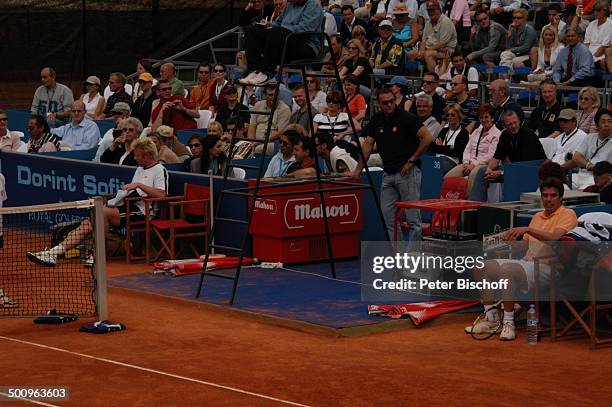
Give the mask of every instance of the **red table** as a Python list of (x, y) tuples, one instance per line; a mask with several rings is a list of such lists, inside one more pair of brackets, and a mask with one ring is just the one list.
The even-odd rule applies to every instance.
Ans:
[[(418, 200), (398, 202), (395, 203), (394, 226), (394, 240), (397, 241), (397, 226), (400, 220), (401, 209), (415, 209), (432, 211), (446, 213), (448, 220), (446, 226), (450, 225), (450, 213), (454, 211), (461, 211), (469, 209), (476, 209), (485, 204), (485, 202), (466, 200), (460, 200), (444, 198), (436, 198), (432, 199)], [(446, 233), (448, 236), (448, 229)]]

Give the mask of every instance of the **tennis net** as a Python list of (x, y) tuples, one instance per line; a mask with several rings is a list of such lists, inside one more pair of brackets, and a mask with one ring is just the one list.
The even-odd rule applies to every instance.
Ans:
[[(42, 205), (0, 208), (0, 317), (28, 317), (44, 315), (48, 310), (55, 309), (57, 313), (71, 314), (81, 317), (98, 317), (104, 320), (107, 316), (103, 206), (100, 198), (88, 200)], [(36, 261), (32, 254), (39, 253), (57, 246), (72, 232), (85, 222), (88, 226), (86, 238), (63, 252), (56, 255), (53, 263)]]

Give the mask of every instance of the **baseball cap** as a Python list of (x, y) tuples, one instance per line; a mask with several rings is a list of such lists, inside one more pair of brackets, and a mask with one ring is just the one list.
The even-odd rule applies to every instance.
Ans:
[(174, 137), (174, 130), (172, 127), (165, 125), (163, 125), (158, 127), (157, 132), (163, 137), (170, 138)]
[(388, 27), (392, 28), (393, 26), (391, 21), (389, 20), (384, 20), (380, 22), (379, 27), (380, 28), (384, 27)]
[(576, 115), (575, 111), (572, 109), (562, 109), (559, 115), (559, 119), (568, 120), (574, 120), (577, 118)]
[(153, 77), (150, 73), (146, 72), (143, 72), (138, 78), (139, 81), (153, 82)]
[(100, 79), (96, 76), (89, 76), (85, 81), (85, 83), (91, 84), (95, 84), (99, 86), (101, 85), (101, 83)]
[(122, 114), (130, 112), (131, 110), (130, 106), (127, 103), (123, 102), (117, 102), (113, 107), (110, 112), (110, 113), (115, 114)]
[(394, 76), (389, 83), (389, 85), (393, 85), (406, 86), (408, 85), (407, 79), (403, 76)]

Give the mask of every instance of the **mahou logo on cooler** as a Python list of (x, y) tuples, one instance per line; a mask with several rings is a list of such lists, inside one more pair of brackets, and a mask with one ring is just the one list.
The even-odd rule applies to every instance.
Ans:
[(326, 198), (325, 208), (319, 203), (319, 199), (314, 197), (305, 198), (291, 199), (286, 202), (284, 213), (285, 221), (287, 227), (292, 229), (299, 228), (303, 228), (305, 224), (314, 221), (318, 223), (323, 219), (325, 209), (325, 214), (332, 224), (345, 224), (354, 223), (358, 220), (359, 206), (357, 197), (353, 194), (347, 194), (345, 195), (331, 195)]

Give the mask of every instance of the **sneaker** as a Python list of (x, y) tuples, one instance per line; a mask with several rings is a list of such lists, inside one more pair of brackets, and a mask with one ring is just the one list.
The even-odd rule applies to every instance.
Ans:
[(90, 268), (92, 268), (94, 265), (94, 258), (93, 254), (91, 254), (87, 256), (87, 257), (84, 261), (84, 266)]
[(466, 334), (472, 334), (472, 330), (476, 334), (480, 334), (499, 333), (499, 325), (500, 315), (498, 310), (494, 310), (492, 317), (488, 312), (486, 317), (480, 320), (476, 325), (471, 325), (464, 328)]
[(49, 267), (54, 267), (56, 264), (57, 256), (50, 253), (50, 251), (42, 251), (38, 252), (27, 252), (27, 258), (31, 261), (35, 263), (43, 265)]
[(271, 80), (275, 79), (273, 75), (269, 75), (265, 73), (261, 72), (258, 71), (254, 77), (253, 78), (251, 82), (252, 85), (261, 86), (268, 84)]
[(508, 321), (504, 321), (503, 323), (503, 327), (500, 336), (500, 340), (505, 341), (511, 341), (515, 339), (516, 337), (515, 329), (515, 325), (514, 322)]
[(240, 84), (245, 85), (253, 85), (253, 81), (258, 74), (260, 74), (260, 72), (258, 71), (252, 71), (245, 77), (240, 79), (239, 82)]
[(17, 303), (14, 301), (3, 292), (3, 290), (0, 290), (0, 308), (13, 308), (17, 307)]

